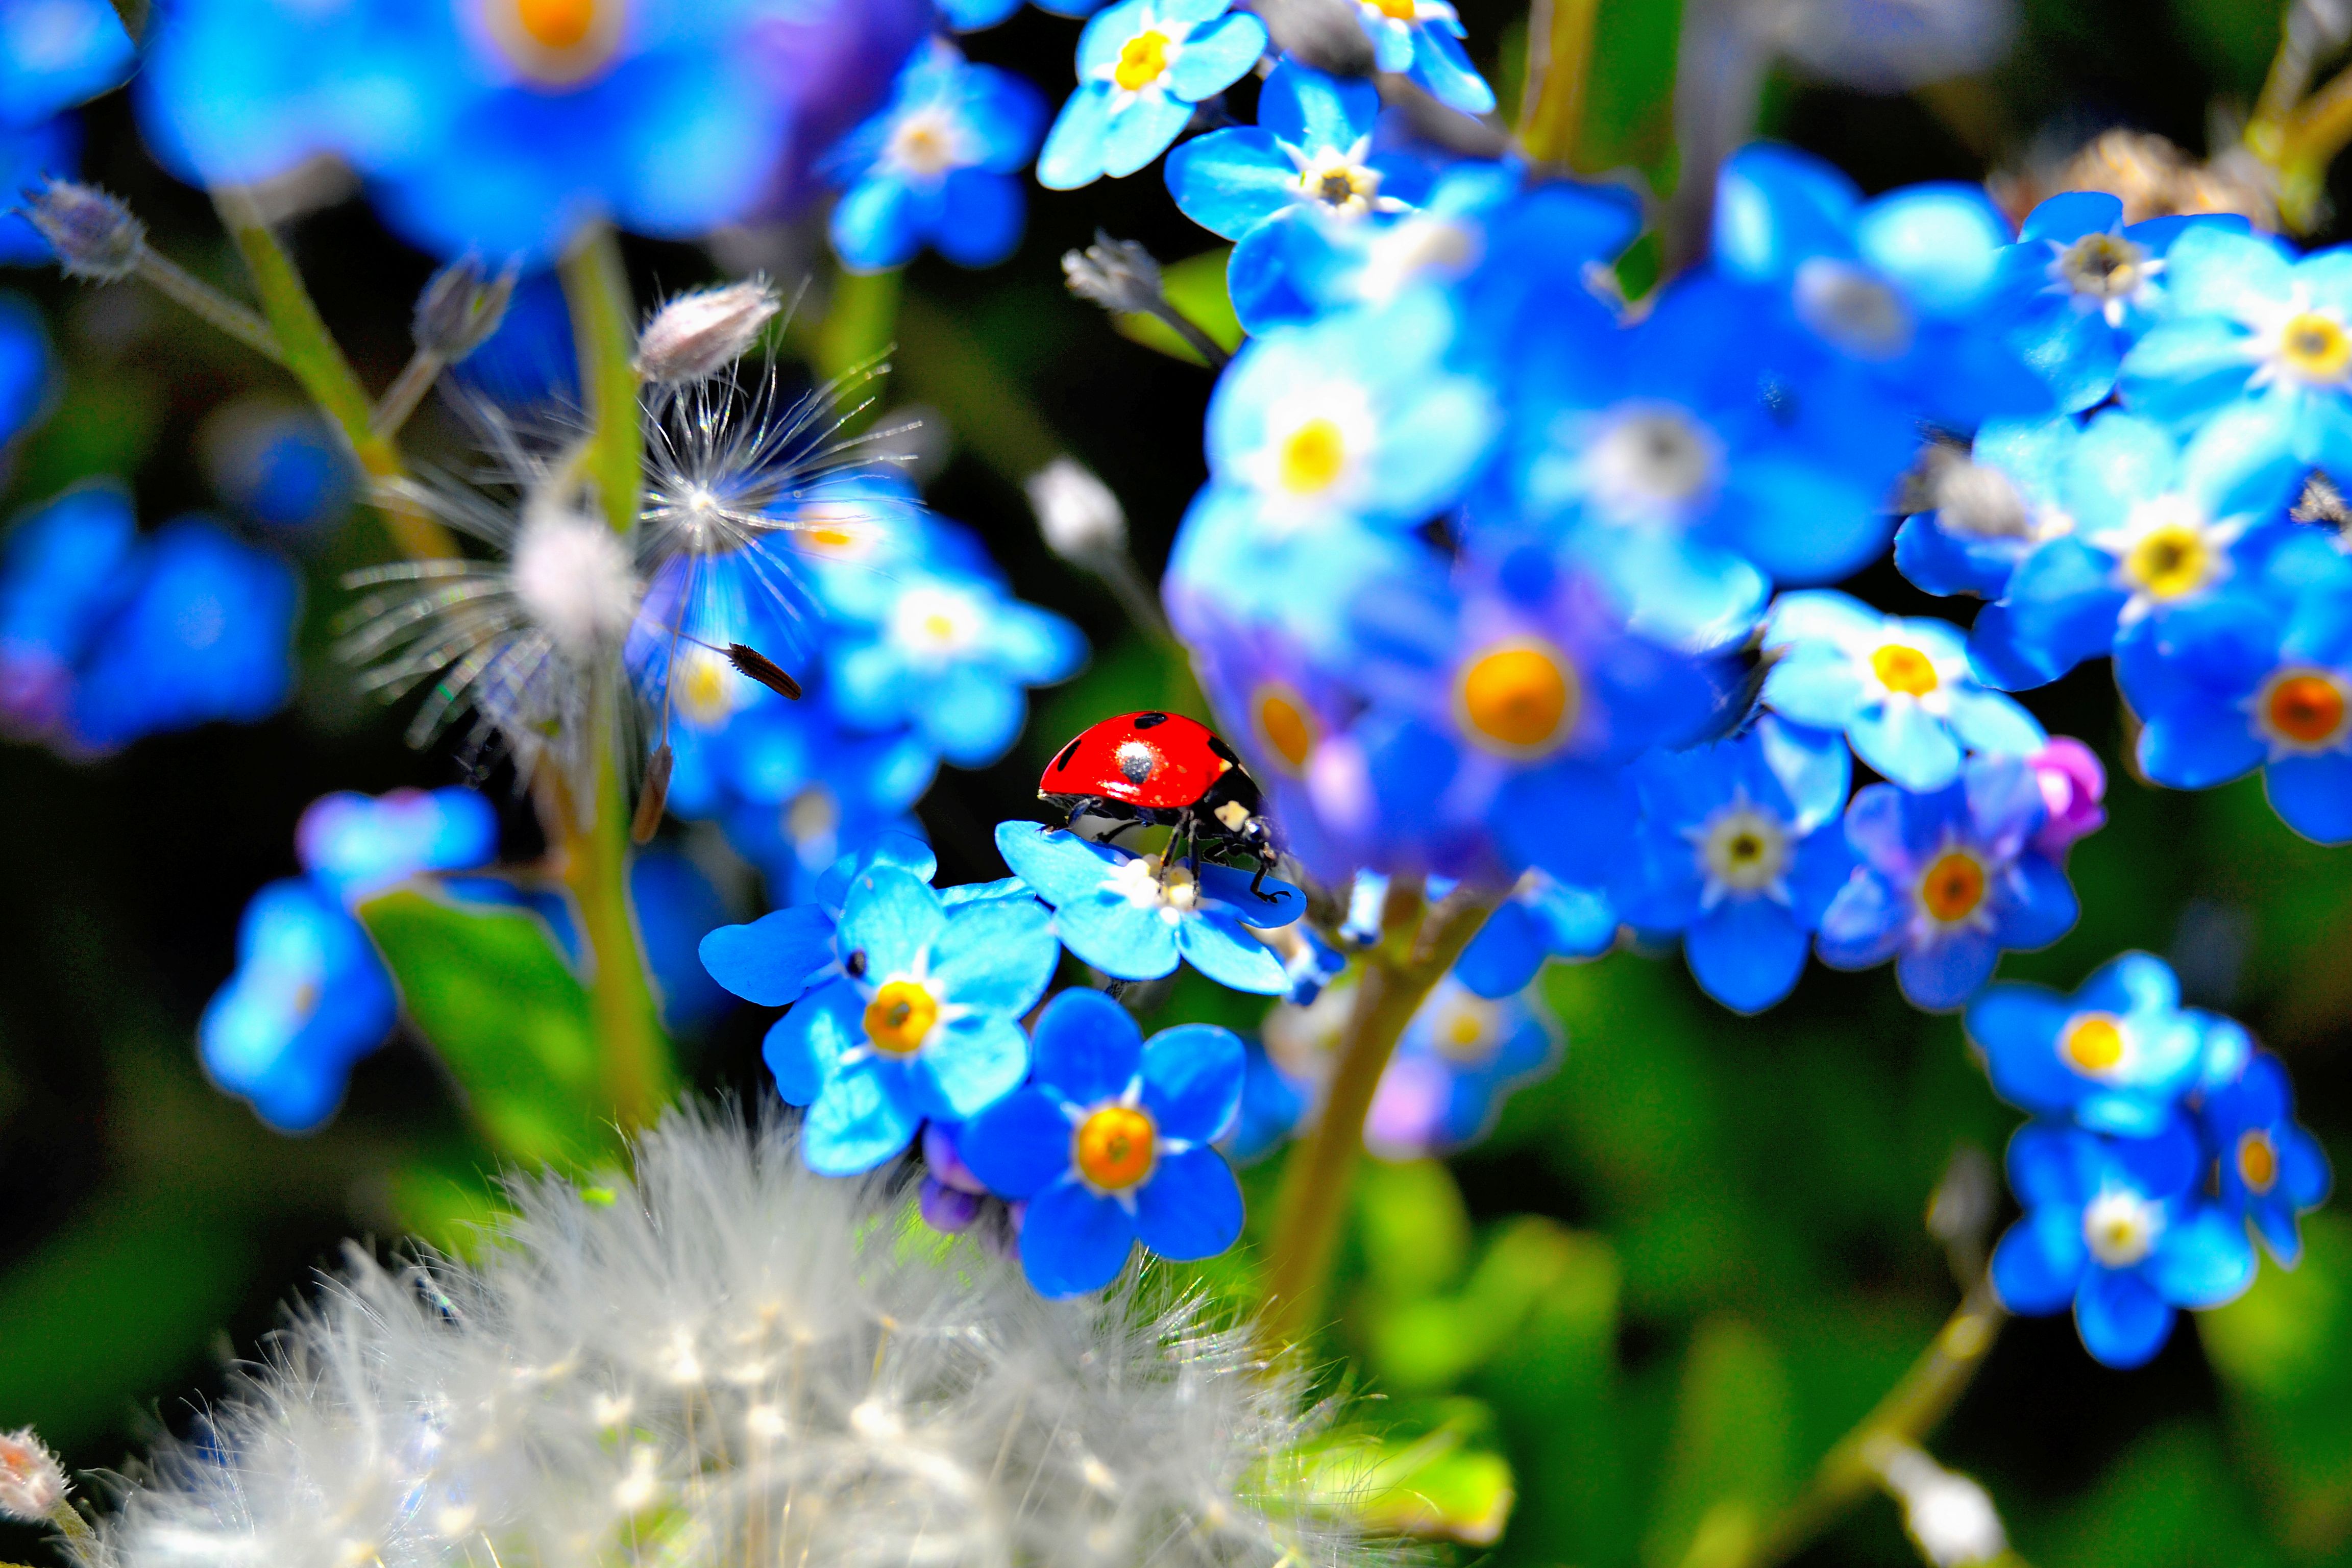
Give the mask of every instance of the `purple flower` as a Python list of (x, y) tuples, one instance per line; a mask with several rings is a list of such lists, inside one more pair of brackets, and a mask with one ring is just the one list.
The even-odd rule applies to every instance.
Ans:
[(2106, 784), (2105, 771), (2095, 753), (2084, 743), (2070, 736), (2056, 736), (2041, 751), (2027, 759), (2038, 781), (2046, 813), (2044, 826), (2032, 840), (2034, 848), (2055, 862), (2062, 862), (2070, 845), (2103, 826), (2107, 817), (2102, 804)]
[(1979, 756), (1967, 762), (1958, 781), (1937, 792), (1914, 795), (1885, 784), (1859, 791), (1846, 815), (1846, 837), (1861, 864), (1824, 913), (1816, 952), (1832, 966), (1859, 970), (1895, 957), (1898, 984), (1911, 1003), (1929, 1011), (1958, 1007), (1991, 976), (2000, 951), (2040, 948), (2055, 941), (2075, 923), (2077, 899), (2058, 865), (2032, 845), (2048, 814), (2035, 771), (2021, 757)]

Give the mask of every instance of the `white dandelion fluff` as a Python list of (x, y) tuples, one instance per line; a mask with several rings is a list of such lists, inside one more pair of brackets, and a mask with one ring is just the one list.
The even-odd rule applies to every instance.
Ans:
[(1191, 1306), (1153, 1306), (1148, 1280), (1087, 1302), (1045, 1302), (1003, 1262), (919, 1227), (901, 1186), (809, 1174), (786, 1130), (682, 1111), (641, 1142), (635, 1178), (587, 1192), (553, 1178), (513, 1189), (517, 1215), (470, 1265), (436, 1258), (388, 1270), (360, 1252), (187, 1442), (164, 1447), (98, 1529), (106, 1568), (450, 1568), (775, 1564), (1257, 1568), (1367, 1560), (1370, 1549), (1307, 1502), (1298, 1444), (1312, 1429), (1295, 1383), (1258, 1363), (1243, 1331), (1212, 1331)]

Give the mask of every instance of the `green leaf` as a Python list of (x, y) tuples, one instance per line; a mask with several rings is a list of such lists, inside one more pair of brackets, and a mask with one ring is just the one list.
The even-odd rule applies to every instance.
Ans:
[(1725, 1315), (1702, 1323), (1689, 1351), (1655, 1511), (1641, 1553), (1645, 1568), (1702, 1568), (1741, 1562), (1762, 1523), (1790, 1492), (1792, 1479), (1791, 1447), (1794, 1405), (1789, 1377), (1778, 1350), (1759, 1331), (1741, 1320)]
[(1500, 1539), (1517, 1495), (1508, 1461), (1496, 1447), (1492, 1412), (1475, 1399), (1454, 1398), (1439, 1401), (1410, 1402), (1391, 1408), (1390, 1421), (1379, 1431), (1353, 1427), (1325, 1436), (1304, 1450), (1309, 1500), (1357, 1521), (1374, 1534), (1388, 1532), (1485, 1546)]
[(618, 1143), (604, 1098), (590, 999), (539, 918), (520, 911), (456, 907), (404, 887), (366, 900), (358, 911), (399, 983), (410, 1019), (437, 1051), (488, 1139), (501, 1155), (531, 1163), (583, 1164), (610, 1152)]
[(1671, 188), (1675, 162), (1673, 101), (1682, 16), (1680, 0), (1600, 0), (1593, 25), (1591, 61), (1577, 163), (1592, 173), (1630, 166), (1642, 172), (1660, 193)]
[[(1165, 297), (1175, 309), (1230, 353), (1237, 350), (1244, 335), (1232, 306), (1225, 281), (1226, 264), (1233, 249), (1228, 246), (1166, 265), (1162, 274)], [(1197, 364), (1206, 363), (1200, 354), (1163, 321), (1144, 313), (1123, 313), (1113, 318), (1118, 331), (1131, 340), (1173, 357)]]
[(1452, 1173), (1440, 1161), (1423, 1159), (1399, 1163), (1368, 1160), (1358, 1177), (1355, 1204), (1357, 1229), (1371, 1290), (1391, 1301), (1429, 1297), (1454, 1282), (1468, 1261), (1471, 1242), (1469, 1215)]
[(2265, 1541), (2252, 1500), (2231, 1470), (2210, 1427), (2179, 1424), (2142, 1435), (2102, 1476), (2095, 1488), (2063, 1521), (2020, 1542), (2020, 1549), (2040, 1568), (2268, 1568), (2281, 1560)]

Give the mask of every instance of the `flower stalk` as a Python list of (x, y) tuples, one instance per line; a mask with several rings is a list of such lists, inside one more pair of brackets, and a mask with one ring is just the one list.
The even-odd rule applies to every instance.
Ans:
[(1268, 1251), (1271, 1261), (1260, 1324), (1267, 1348), (1277, 1351), (1307, 1336), (1320, 1313), (1348, 1199), (1363, 1151), (1363, 1131), (1379, 1083), (1403, 1032), (1429, 994), (1500, 902), (1503, 894), (1485, 889), (1459, 888), (1431, 908), (1420, 885), (1402, 877), (1391, 885), (1383, 906), (1381, 941), (1361, 957), (1351, 1008), (1341, 1035), (1328, 1089), (1318, 1122), (1295, 1151), (1286, 1170)]
[(1979, 1278), (1921, 1356), (1882, 1401), (1824, 1457), (1801, 1496), (1756, 1536), (1748, 1551), (1732, 1559), (1732, 1568), (1769, 1568), (1796, 1555), (1882, 1484), (1881, 1458), (1892, 1445), (1916, 1445), (1949, 1413), (1981, 1367), (2009, 1316), (1994, 1294), (1989, 1274)]
[[(562, 875), (577, 906), (593, 964), (590, 984), (604, 1088), (614, 1115), (625, 1129), (649, 1126), (675, 1089), (674, 1072), (649, 985), (628, 892), (628, 811), (622, 784), (617, 744), (620, 693), (613, 683), (614, 671), (593, 695), (587, 754), (593, 759), (593, 798), (585, 802), (569, 800), (559, 782), (553, 821), (560, 837)], [(610, 229), (599, 227), (565, 256), (561, 267), (592, 424), (581, 458), (609, 522), (621, 534), (633, 531), (641, 502), (643, 457), (631, 304), (618, 245)]]
[(1572, 168), (1583, 121), (1599, 0), (1535, 0), (1528, 17), (1526, 73), (1516, 133), (1523, 148), (1535, 163)]
[(375, 407), (318, 312), (296, 267), (250, 195), (234, 187), (214, 191), (215, 204), (252, 278), (281, 362), (341, 431), (373, 485), (375, 506), (395, 547), (411, 560), (457, 556), (458, 549), (446, 530), (401, 493), (407, 474), (397, 447), (389, 436), (373, 429)]

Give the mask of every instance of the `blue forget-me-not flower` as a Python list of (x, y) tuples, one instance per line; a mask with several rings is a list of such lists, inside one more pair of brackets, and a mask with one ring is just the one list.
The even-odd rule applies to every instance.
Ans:
[(2005, 1100), (2036, 1115), (2067, 1117), (2093, 1131), (2132, 1136), (2150, 1136), (2167, 1124), (2181, 1097), (2200, 1080), (2207, 1058), (2208, 1026), (2235, 1027), (2180, 1005), (2179, 982), (2168, 963), (2146, 952), (2126, 952), (2103, 965), (2071, 996), (2032, 984), (2005, 983), (1990, 986), (1971, 1002), (1964, 1017), (1969, 1037), (1985, 1062), (1994, 1090)]
[(1139, 171), (1170, 146), (1192, 117), (1193, 105), (1229, 88), (1255, 65), (1267, 47), (1267, 32), (1255, 16), (1231, 10), (1232, 0), (1122, 0), (1089, 19), (1080, 37), (1076, 63), (1080, 85), (1062, 108), (1039, 155), (1036, 178), (1049, 189), (1075, 189), (1105, 175), (1121, 177)]
[(1024, 1203), (1019, 1252), (1026, 1273), (1042, 1294), (1058, 1299), (1101, 1288), (1115, 1279), (1139, 1240), (1150, 1252), (1181, 1261), (1214, 1256), (1237, 1240), (1244, 1215), (1240, 1187), (1223, 1154), (1211, 1145), (1228, 1132), (1239, 1109), (1244, 1077), (1244, 1047), (1230, 1031), (1210, 1025), (1180, 1025), (1145, 1041), (1130, 1014), (1100, 992), (1076, 988), (1055, 995), (1035, 1024), (1032, 1080), (979, 1114), (963, 1128), (957, 1143), (964, 1163), (997, 1194)]

